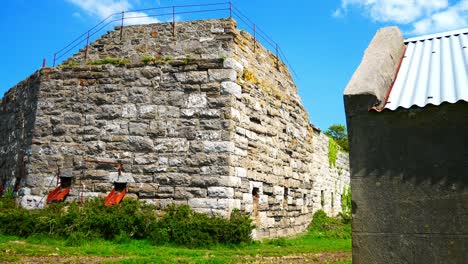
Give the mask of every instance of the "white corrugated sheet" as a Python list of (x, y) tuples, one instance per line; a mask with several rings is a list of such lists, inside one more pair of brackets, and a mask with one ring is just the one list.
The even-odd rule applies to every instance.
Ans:
[(462, 100), (468, 102), (468, 27), (466, 29), (410, 39), (405, 40), (406, 46), (406, 51), (393, 87), (391, 91), (385, 109), (395, 110), (399, 107), (408, 108), (415, 106), (423, 107), (429, 104), (439, 105), (443, 102), (455, 103)]

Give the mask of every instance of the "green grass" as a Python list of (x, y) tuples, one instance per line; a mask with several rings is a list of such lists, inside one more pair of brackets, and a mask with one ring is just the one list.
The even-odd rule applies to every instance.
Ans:
[[(45, 257), (57, 255), (64, 257), (109, 257), (118, 258), (117, 261), (121, 263), (145, 263), (149, 262), (160, 263), (238, 263), (253, 259), (257, 256), (269, 257), (295, 255), (326, 252), (351, 252), (351, 239), (317, 238), (312, 232), (295, 238), (289, 239), (269, 240), (244, 246), (240, 245), (236, 246), (230, 245), (216, 246), (203, 249), (191, 249), (175, 245), (153, 246), (148, 240), (133, 240), (120, 244), (112, 241), (96, 240), (90, 241), (78, 246), (68, 246), (65, 239), (54, 239), (38, 236), (31, 237), (24, 239), (14, 236), (8, 236), (0, 235), (0, 262), (9, 262), (20, 261), (25, 257)], [(349, 262), (331, 262), (335, 263), (351, 263)], [(116, 261), (114, 258), (108, 261)]]

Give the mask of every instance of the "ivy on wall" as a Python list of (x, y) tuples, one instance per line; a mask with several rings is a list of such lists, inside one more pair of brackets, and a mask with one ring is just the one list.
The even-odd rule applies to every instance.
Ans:
[(335, 167), (337, 158), (338, 150), (339, 152), (339, 147), (335, 141), (331, 138), (329, 138), (328, 152), (328, 156), (329, 162), (330, 167)]

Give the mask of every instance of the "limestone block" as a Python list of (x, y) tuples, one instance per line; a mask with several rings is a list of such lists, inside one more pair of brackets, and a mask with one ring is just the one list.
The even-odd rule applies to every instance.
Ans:
[(295, 200), (295, 205), (298, 206), (303, 206), (304, 204), (304, 200), (300, 198)]
[(63, 117), (63, 124), (68, 125), (81, 125), (81, 114), (77, 113), (65, 113)]
[(200, 110), (198, 109), (191, 108), (187, 109), (182, 109), (181, 112), (181, 117), (192, 117), (198, 114), (199, 112), (200, 114)]
[(154, 144), (152, 140), (148, 138), (139, 136), (130, 136), (128, 139), (128, 143), (131, 148), (136, 151), (143, 151), (141, 152), (148, 151), (153, 151), (154, 149)]
[(195, 137), (197, 140), (210, 141), (217, 141), (221, 140), (221, 131), (215, 131), (210, 130), (206, 131), (198, 131), (195, 133)]
[[(178, 107), (163, 105), (158, 105), (156, 108), (157, 117), (160, 118), (178, 118), (180, 115), (180, 110)], [(196, 101), (195, 103), (197, 103)]]
[(204, 152), (211, 153), (209, 152), (220, 153), (232, 153), (234, 150), (234, 144), (233, 142), (225, 141), (204, 141), (203, 144), (203, 148)]
[(235, 70), (229, 69), (209, 69), (208, 71), (209, 81), (220, 82), (229, 81), (233, 82), (236, 81), (237, 77), (237, 73)]
[(21, 197), (20, 204), (23, 208), (30, 210), (35, 209), (39, 209), (44, 207), (45, 201), (42, 196), (28, 195), (24, 195), (26, 196)]
[(189, 95), (185, 102), (185, 107), (188, 108), (203, 108), (207, 106), (207, 98), (205, 93), (193, 93)]
[(211, 29), (211, 33), (223, 33), (225, 32), (224, 28), (220, 27), (216, 27), (215, 25), (212, 25)]
[(144, 123), (136, 123), (132, 122), (130, 123), (129, 124), (129, 131), (130, 135), (133, 135), (142, 136), (146, 135), (148, 128), (148, 124)]
[(155, 150), (160, 153), (165, 152), (173, 152), (171, 153), (178, 152), (187, 152), (189, 148), (189, 142), (184, 138), (165, 138), (163, 139), (159, 139), (155, 140)]
[(148, 66), (146, 67), (145, 67), (140, 71), (142, 76), (146, 77), (144, 78), (152, 79), (156, 77), (159, 77), (155, 79), (160, 79), (161, 74), (162, 76), (162, 73), (160, 69), (156, 67), (152, 67)]
[(222, 209), (230, 211), (234, 209), (240, 209), (241, 204), (240, 200), (236, 199), (218, 199), (217, 202), (216, 207), (213, 207), (213, 209)]
[(236, 71), (238, 73), (242, 73), (244, 69), (243, 65), (234, 59), (232, 58), (226, 58), (223, 63), (223, 67), (227, 69), (232, 69)]
[(251, 193), (243, 193), (242, 200), (242, 202), (248, 204), (252, 204), (253, 202), (253, 197)]
[(224, 186), (231, 187), (241, 187), (241, 179), (240, 177), (226, 176), (222, 176), (220, 177), (219, 178), (219, 183)]
[(230, 81), (225, 81), (221, 83), (221, 90), (222, 94), (231, 94), (235, 96), (236, 98), (240, 99), (242, 95), (242, 87), (237, 84), (237, 83)]
[(175, 187), (175, 189), (174, 198), (179, 199), (202, 198), (207, 196), (207, 190), (202, 188), (188, 187)]
[(234, 189), (229, 187), (208, 187), (208, 195), (209, 197), (228, 198), (233, 198), (234, 196)]
[(108, 179), (108, 181), (112, 183), (115, 182), (121, 182), (134, 183), (135, 181), (132, 174), (130, 173), (122, 173), (119, 177), (118, 172), (109, 172)]
[(218, 208), (218, 204), (217, 199), (209, 198), (193, 198), (188, 200), (188, 205), (193, 208)]
[(273, 195), (282, 196), (284, 195), (284, 187), (280, 186), (273, 186)]
[(122, 117), (127, 118), (133, 118), (137, 117), (138, 111), (137, 113), (137, 109), (135, 105), (136, 104), (124, 104), (122, 110)]
[(155, 107), (152, 105), (141, 105), (143, 106), (139, 106), (138, 111), (140, 119), (141, 118), (146, 119), (150, 119), (155, 118)]
[(204, 83), (208, 82), (208, 75), (206, 71), (191, 71), (189, 72), (178, 72), (174, 74), (176, 80), (182, 83), (187, 83), (191, 84)]
[(262, 205), (268, 205), (268, 195), (259, 195), (259, 204)]
[(236, 177), (240, 177), (244, 178), (247, 177), (247, 169), (240, 167), (236, 167), (235, 170), (235, 175)]

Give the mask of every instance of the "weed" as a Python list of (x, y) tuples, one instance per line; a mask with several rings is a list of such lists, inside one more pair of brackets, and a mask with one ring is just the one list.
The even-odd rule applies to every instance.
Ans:
[(8, 187), (4, 190), (3, 195), (3, 197), (6, 199), (13, 200), (15, 198), (15, 194), (13, 189), (12, 187)]
[(173, 60), (173, 58), (168, 56), (169, 57), (164, 57), (163, 61), (164, 60), (165, 61), (169, 61)]
[(141, 62), (145, 64), (145, 65), (154, 61), (154, 58), (150, 56), (144, 55), (146, 56), (142, 56), (141, 58)]
[(102, 65), (107, 64), (120, 65), (118, 66), (129, 64), (131, 60), (125, 59), (111, 58), (109, 57), (104, 59), (99, 60), (89, 61), (85, 64), (90, 65)]
[(227, 56), (222, 56), (219, 58), (221, 62), (224, 62), (227, 58)]
[(191, 62), (195, 59), (189, 58), (191, 57), (186, 57), (186, 59), (185, 57), (183, 61), (185, 65), (191, 64), (189, 63)]
[(74, 67), (79, 66), (79, 63), (76, 61), (72, 60), (66, 63), (62, 63), (64, 64), (59, 65), (59, 67)]

